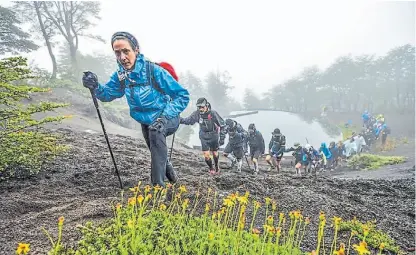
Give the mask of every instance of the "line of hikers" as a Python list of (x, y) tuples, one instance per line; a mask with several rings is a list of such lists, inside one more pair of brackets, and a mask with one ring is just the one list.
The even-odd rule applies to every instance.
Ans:
[(383, 147), (386, 143), (387, 137), (391, 132), (391, 128), (386, 125), (385, 118), (383, 114), (379, 114), (375, 116), (371, 115), (366, 109), (362, 115), (363, 125), (363, 129), (362, 134), (364, 137), (368, 146), (370, 146), (377, 140), (381, 138), (381, 143)]
[(209, 173), (218, 175), (220, 171), (218, 150), (224, 143), (225, 138), (228, 133), (229, 140), (222, 154), (230, 160), (230, 167), (237, 165), (237, 171), (241, 172), (244, 157), (249, 165), (248, 156), (254, 167), (252, 173), (257, 174), (259, 170), (259, 158), (266, 155), (266, 161), (269, 165), (269, 171), (275, 169), (279, 174), (281, 167), (280, 163), (284, 153), (289, 152), (293, 152), (295, 163), (296, 174), (300, 174), (301, 167), (305, 167), (305, 173), (309, 165), (308, 170), (316, 168), (319, 162), (324, 161), (323, 167), (332, 166), (333, 162), (332, 158), (338, 158), (335, 145), (332, 142), (329, 150), (323, 142), (318, 151), (310, 145), (300, 146), (300, 143), (295, 143), (291, 148), (286, 148), (286, 137), (281, 133), (279, 128), (275, 128), (272, 133), (272, 137), (268, 145), (268, 153), (265, 154), (265, 143), (261, 132), (257, 130), (254, 123), (249, 124), (247, 132), (237, 121), (228, 118), (224, 121), (222, 117), (215, 110), (211, 109), (211, 105), (206, 98), (199, 98), (196, 105), (198, 109), (189, 116), (185, 118), (180, 117), (180, 124), (189, 125), (193, 125), (199, 122), (199, 137), (201, 142), (201, 146), (205, 161), (209, 168)]

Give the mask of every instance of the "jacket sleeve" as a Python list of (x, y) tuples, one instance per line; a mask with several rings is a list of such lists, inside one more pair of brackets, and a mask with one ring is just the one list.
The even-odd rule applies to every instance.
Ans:
[(156, 81), (159, 85), (162, 90), (172, 99), (166, 106), (163, 112), (164, 116), (172, 117), (176, 117), (183, 111), (184, 111), (188, 104), (189, 104), (190, 98), (188, 90), (183, 87), (165, 70), (161, 67), (155, 64), (154, 69), (154, 77)]
[(226, 125), (223, 119), (218, 113), (219, 112), (217, 112), (213, 110), (211, 110), (211, 113), (214, 119), (214, 123), (220, 128), (220, 132)]
[(115, 100), (113, 99), (121, 98), (125, 94), (124, 90), (121, 86), (120, 82), (118, 78), (117, 72), (114, 72), (109, 81), (105, 84), (104, 85), (100, 84), (99, 85), (95, 91), (96, 98), (103, 102), (109, 102)]
[(289, 148), (284, 150), (284, 152), (289, 152), (294, 151), (296, 150), (292, 147)]
[(271, 139), (269, 143), (269, 153), (271, 151), (273, 144), (273, 139)]
[(259, 133), (259, 138), (261, 143), (260, 146), (262, 153), (263, 155), (265, 152), (265, 144), (264, 139), (261, 133), (259, 131), (258, 135)]
[(180, 118), (180, 124), (189, 125), (193, 125), (199, 121), (199, 113), (198, 111), (194, 111), (191, 115), (185, 118)]

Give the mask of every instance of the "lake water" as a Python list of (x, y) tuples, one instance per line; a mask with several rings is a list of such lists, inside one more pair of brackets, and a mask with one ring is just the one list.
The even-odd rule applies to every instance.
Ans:
[[(272, 133), (275, 128), (279, 128), (286, 137), (286, 146), (287, 148), (291, 146), (296, 142), (302, 143), (300, 144), (304, 146), (307, 142), (316, 148), (318, 148), (322, 142), (326, 142), (328, 146), (331, 141), (337, 142), (342, 139), (342, 133), (335, 127), (331, 126), (323, 119), (309, 119), (297, 114), (279, 111), (258, 111), (258, 113), (236, 117), (232, 118), (242, 125), (244, 129), (247, 130), (250, 123), (254, 123), (257, 129), (262, 133), (266, 146), (266, 154), (268, 149), (268, 144), (272, 136)], [(199, 134), (199, 125), (197, 124), (193, 126), (193, 133), (188, 142), (188, 146), (200, 146)], [(239, 111), (237, 112), (232, 112), (230, 115), (245, 113), (248, 111)], [(224, 144), (223, 147), (227, 144), (228, 134)]]

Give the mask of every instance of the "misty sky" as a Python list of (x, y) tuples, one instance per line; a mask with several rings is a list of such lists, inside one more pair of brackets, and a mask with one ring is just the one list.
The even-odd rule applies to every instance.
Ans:
[[(172, 63), (179, 73), (190, 69), (202, 79), (209, 70), (228, 70), (232, 76), (231, 85), (235, 86), (234, 97), (241, 98), (245, 87), (256, 88), (259, 93), (267, 91), (272, 85), (280, 83), (301, 71), (304, 67), (316, 64), (324, 69), (338, 56), (350, 53), (357, 55), (365, 53), (381, 55), (393, 47), (409, 43), (415, 45), (415, 2), (357, 1), (291, 1), (279, 2), (262, 0), (250, 1), (238, 1), (210, 0), (202, 1), (180, 0), (118, 1), (102, 1), (102, 19), (97, 27), (90, 31), (99, 34), (109, 41), (114, 32), (120, 30), (128, 31), (136, 36), (141, 46), (143, 54), (155, 61), (163, 60)], [(89, 53), (100, 51), (111, 53), (110, 43), (103, 44), (85, 40), (80, 41), (81, 52)], [(40, 66), (50, 68), (51, 64), (45, 48), (31, 55)], [(1, 4), (8, 6), (4, 0), (0, 0)]]

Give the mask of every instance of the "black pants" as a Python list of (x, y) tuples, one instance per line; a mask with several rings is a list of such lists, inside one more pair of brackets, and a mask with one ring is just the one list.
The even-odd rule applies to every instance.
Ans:
[(234, 144), (228, 143), (224, 149), (224, 154), (229, 155), (227, 154), (233, 153), (236, 158), (238, 159), (242, 159), (244, 156), (244, 151), (243, 144)]
[(166, 142), (166, 137), (175, 133), (179, 126), (179, 117), (175, 117), (175, 118), (167, 120), (164, 132), (161, 132), (149, 130), (148, 125), (142, 124), (142, 132), (147, 145), (150, 150), (151, 154), (151, 181), (154, 186), (158, 185), (165, 188), (164, 179), (167, 171), (174, 171), (172, 164), (168, 160), (168, 150)]
[(219, 135), (218, 133), (214, 131), (215, 132), (200, 132), (199, 137), (201, 141), (201, 147), (202, 151), (218, 151), (219, 147)]

